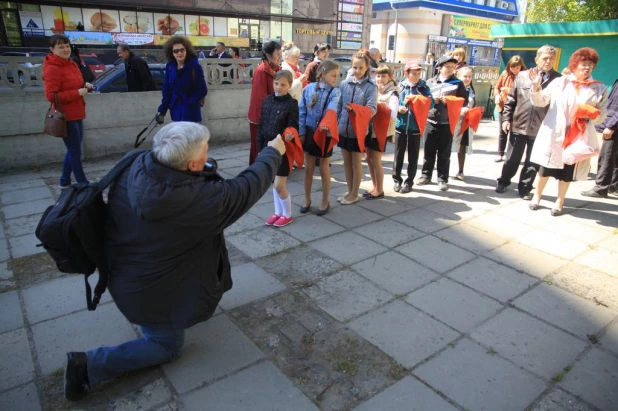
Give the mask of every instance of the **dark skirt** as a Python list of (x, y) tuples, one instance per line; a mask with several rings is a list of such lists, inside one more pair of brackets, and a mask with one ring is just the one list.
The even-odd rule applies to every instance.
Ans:
[[(289, 161), (288, 160), (287, 155), (284, 154), (282, 157), (282, 161), (278, 170), (276, 174), (276, 176), (288, 177), (290, 173)], [(264, 140), (260, 140), (258, 143), (260, 153), (267, 145), (268, 141)]]
[[(328, 158), (332, 156), (332, 149), (326, 153), (323, 153), (320, 147), (314, 141), (313, 137), (315, 130), (308, 127), (306, 129), (305, 139), (303, 145), (303, 150), (311, 156), (322, 158)], [(328, 147), (331, 142), (331, 137), (327, 136), (325, 140), (325, 146)]]
[(469, 144), (469, 129), (468, 129), (463, 133), (460, 144), (462, 146), (466, 146), (466, 148)]
[(374, 138), (369, 135), (367, 135), (365, 139), (365, 147), (374, 151), (384, 153), (385, 151), (386, 145), (386, 141), (390, 138), (392, 138), (392, 136), (388, 136), (383, 147), (381, 147), (377, 138)]
[(346, 137), (340, 136), (340, 139), (337, 145), (341, 148), (351, 152), (356, 152), (360, 153), (361, 151), (356, 137), (352, 138), (348, 138)]
[(539, 166), (539, 170), (538, 175), (541, 177), (552, 177), (558, 180), (569, 182), (575, 181), (574, 178), (575, 164), (571, 165), (565, 164), (562, 169), (546, 168), (542, 166)]

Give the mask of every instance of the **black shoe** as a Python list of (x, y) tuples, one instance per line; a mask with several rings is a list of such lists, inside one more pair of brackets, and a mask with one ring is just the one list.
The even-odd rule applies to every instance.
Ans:
[(587, 191), (582, 191), (580, 194), (583, 196), (597, 198), (607, 198), (608, 195), (606, 193), (602, 193), (597, 191), (593, 189), (591, 189)]
[(396, 181), (394, 185), (393, 190), (396, 192), (400, 192), (402, 186), (401, 183)]
[(318, 208), (318, 209), (315, 213), (315, 215), (319, 216), (323, 216), (324, 215), (328, 212), (330, 208), (330, 204), (328, 204), (326, 209), (322, 209), (324, 210)]
[(498, 193), (502, 194), (503, 193), (506, 191), (506, 186), (502, 184), (498, 183), (495, 189), (495, 192)]
[(305, 214), (309, 212), (310, 211), (311, 203), (311, 201), (307, 207), (305, 207), (301, 205), (300, 209), (300, 213), (303, 214)]
[(551, 215), (555, 217), (555, 216), (559, 216), (562, 215), (562, 210), (556, 209), (557, 208), (552, 208), (551, 213)]
[(610, 189), (612, 188), (608, 189), (608, 195), (618, 195), (618, 190), (614, 189)]
[(420, 186), (425, 185), (430, 183), (431, 181), (430, 179), (424, 176), (421, 176), (416, 182), (416, 184)]
[(71, 352), (67, 354), (67, 364), (65, 369), (64, 390), (66, 399), (70, 401), (77, 401), (82, 399), (89, 393), (90, 385), (87, 373), (87, 357), (85, 352)]
[(529, 203), (529, 208), (534, 211), (538, 210), (540, 206), (538, 205), (540, 204), (533, 203)]
[(403, 194), (410, 193), (412, 190), (412, 186), (408, 184), (404, 184), (402, 188), (400, 189), (399, 193)]

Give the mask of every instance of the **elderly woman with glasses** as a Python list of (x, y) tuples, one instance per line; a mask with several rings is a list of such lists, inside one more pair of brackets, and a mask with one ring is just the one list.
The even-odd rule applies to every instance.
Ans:
[(292, 42), (287, 42), (282, 47), (282, 53), (283, 61), (281, 65), (281, 69), (292, 73), (294, 80), (288, 93), (299, 102), (301, 98), (303, 89), (308, 83), (308, 75), (302, 72), (298, 66), (298, 64), (300, 57), (300, 49)]
[(201, 109), (208, 91), (203, 70), (198, 60), (197, 54), (189, 40), (183, 36), (173, 36), (164, 44), (164, 53), (167, 60), (162, 95), (162, 101), (157, 113), (157, 118), (160, 123), (169, 109), (172, 121), (179, 121), (202, 122)]
[(598, 152), (598, 143), (594, 126), (603, 122), (607, 114), (607, 87), (598, 81), (594, 80), (591, 75), (599, 60), (599, 55), (594, 49), (586, 47), (575, 51), (569, 59), (569, 68), (572, 73), (557, 79), (544, 89), (541, 88), (542, 76), (538, 71), (530, 71), (532, 85), (530, 98), (533, 105), (540, 107), (550, 106), (539, 130), (531, 155), (531, 161), (539, 166), (539, 179), (535, 194), (530, 203), (530, 209), (537, 210), (549, 176), (558, 180), (558, 195), (551, 211), (552, 216), (561, 216), (567, 191), (571, 181), (586, 180), (590, 169), (590, 158)]

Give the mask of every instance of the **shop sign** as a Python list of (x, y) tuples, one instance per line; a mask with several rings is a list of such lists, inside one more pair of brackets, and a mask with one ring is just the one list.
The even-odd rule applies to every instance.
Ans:
[[(214, 47), (217, 42), (223, 42), (227, 46), (245, 48), (249, 47), (249, 38), (222, 37), (210, 36), (186, 36), (194, 47)], [(167, 35), (154, 35), (154, 45), (164, 45), (171, 36)]]
[(447, 41), (447, 37), (445, 36), (429, 35), (428, 37), (429, 41), (439, 42), (446, 43)]
[(44, 36), (42, 16), (40, 12), (36, 12), (20, 11), (19, 14), (20, 17), (23, 35), (26, 37), (31, 36)]
[(112, 39), (112, 34), (103, 32), (94, 32), (72, 31), (65, 31), (64, 33), (69, 39), (72, 44), (95, 45), (109, 45), (113, 44)]
[(467, 39), (451, 38), (449, 36), (448, 41), (448, 43), (451, 44), (460, 44), (465, 45), (469, 43)]
[(452, 37), (487, 40), (491, 39), (490, 30), (493, 25), (498, 23), (488, 20), (456, 15), (451, 15), (449, 21), (449, 26), (448, 37)]
[(340, 32), (340, 39), (343, 41), (362, 41), (362, 33), (350, 32)]
[(361, 24), (347, 23), (340, 23), (339, 26), (339, 30), (342, 31), (349, 31), (362, 32), (363, 30), (363, 25)]
[(350, 49), (357, 50), (361, 48), (362, 44), (361, 42), (341, 41), (339, 41), (338, 44), (339, 44), (339, 48), (344, 49)]
[(150, 34), (142, 33), (113, 33), (113, 42), (116, 44), (125, 44), (133, 46), (140, 45), (154, 45), (154, 35)]
[(359, 14), (344, 13), (340, 13), (340, 17), (339, 15), (341, 21), (349, 22), (362, 23), (363, 21), (363, 15)]
[(299, 28), (295, 30), (297, 34), (301, 34), (320, 35), (332, 35), (334, 34), (332, 30), (311, 29)]

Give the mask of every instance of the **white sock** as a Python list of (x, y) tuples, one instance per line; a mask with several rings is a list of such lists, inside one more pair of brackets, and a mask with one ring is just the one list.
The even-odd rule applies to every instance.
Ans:
[(283, 210), (281, 203), (281, 200), (275, 188), (273, 188), (273, 194), (275, 210), (275, 214), (281, 217)]
[(287, 195), (289, 196), (285, 199), (281, 199), (281, 205), (283, 212), (283, 216), (289, 219), (292, 215), (292, 208), (291, 195)]

